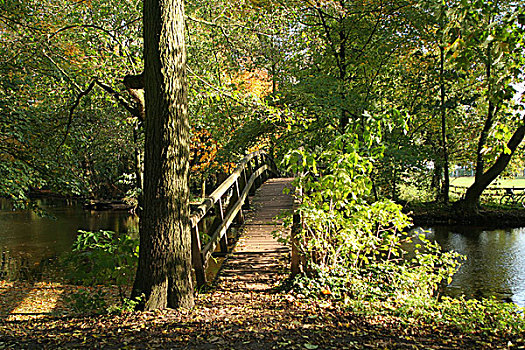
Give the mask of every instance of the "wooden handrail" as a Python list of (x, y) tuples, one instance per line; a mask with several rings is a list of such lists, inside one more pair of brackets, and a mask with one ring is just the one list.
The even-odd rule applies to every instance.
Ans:
[[(233, 172), (212, 194), (205, 198), (193, 212), (190, 218), (192, 235), (192, 259), (198, 288), (206, 284), (205, 269), (207, 262), (219, 243), (222, 253), (227, 253), (227, 231), (236, 218), (238, 223), (242, 223), (244, 219), (242, 210), (243, 206), (249, 205), (248, 195), (253, 194), (255, 189), (261, 185), (271, 174), (279, 176), (277, 168), (272, 158), (263, 151), (256, 151), (244, 157)], [(209, 228), (204, 228), (204, 218), (213, 211), (216, 217)], [(210, 240), (202, 247), (199, 231), (204, 231), (210, 236)]]

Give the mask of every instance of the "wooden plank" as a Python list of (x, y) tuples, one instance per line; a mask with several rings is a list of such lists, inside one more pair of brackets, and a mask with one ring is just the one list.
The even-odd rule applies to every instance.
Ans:
[[(282, 260), (285, 260), (290, 250), (288, 246), (283, 245), (273, 236), (276, 230), (283, 231), (286, 236), (290, 232), (280, 225), (282, 220), (267, 220), (268, 217), (274, 218), (286, 210), (292, 209), (293, 203), (292, 196), (283, 193), (283, 187), (289, 187), (292, 179), (271, 179), (266, 182), (253, 200), (259, 204), (251, 216), (250, 222), (244, 230), (242, 244), (237, 245), (234, 251), (225, 262), (218, 277), (218, 283), (230, 282), (238, 288), (248, 292), (266, 290), (273, 288), (277, 280), (276, 277), (281, 273), (282, 265)], [(276, 201), (280, 205), (275, 205)]]

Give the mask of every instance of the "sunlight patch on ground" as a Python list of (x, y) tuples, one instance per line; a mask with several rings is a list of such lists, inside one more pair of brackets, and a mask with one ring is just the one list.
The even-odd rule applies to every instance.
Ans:
[(47, 283), (41, 282), (36, 284), (10, 313), (8, 320), (16, 320), (27, 315), (19, 315), (22, 314), (34, 314), (36, 309), (38, 313), (47, 314), (54, 312), (61, 297), (64, 291), (63, 287), (59, 284), (55, 283)]
[[(0, 319), (11, 321), (14, 320), (25, 320), (29, 319), (40, 318), (51, 315), (71, 315), (75, 313), (72, 309), (70, 300), (76, 293), (88, 293), (88, 295), (101, 295), (105, 298), (106, 306), (115, 305), (120, 305), (120, 293), (118, 287), (114, 286), (100, 286), (88, 287), (65, 284), (58, 282), (24, 282), (0, 281)], [(130, 287), (123, 287), (121, 292), (127, 297), (130, 291)]]
[(0, 316), (9, 320), (14, 320), (25, 319), (29, 316), (35, 317), (57, 312), (57, 307), (61, 306), (61, 297), (64, 292), (64, 286), (60, 283), (37, 282), (33, 284), (28, 282), (14, 282), (0, 281)]
[[(492, 183), (489, 187), (507, 187), (509, 188), (514, 187), (525, 188), (525, 178), (516, 178), (514, 179), (498, 179)], [(450, 184), (455, 186), (466, 187), (470, 186), (474, 181), (474, 177), (459, 177), (455, 178), (451, 178)]]

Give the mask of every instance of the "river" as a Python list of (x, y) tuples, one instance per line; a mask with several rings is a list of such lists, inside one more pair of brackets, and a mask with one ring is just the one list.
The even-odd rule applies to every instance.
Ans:
[[(28, 269), (48, 258), (70, 251), (78, 230), (96, 231), (101, 229), (119, 232), (138, 231), (138, 218), (125, 211), (88, 211), (83, 209), (80, 202), (57, 199), (40, 200), (36, 202), (53, 217), (42, 217), (30, 211), (14, 211), (6, 200), (0, 198), (0, 278), (6, 279), (20, 277), (20, 269)], [(463, 294), (469, 297), (485, 297), (494, 296), (502, 300), (511, 301), (521, 306), (525, 306), (525, 228), (490, 230), (472, 227), (434, 227), (425, 229), (427, 238), (436, 241), (446, 250), (454, 250), (468, 257), (445, 291), (447, 295), (457, 296)]]
[(489, 297), (493, 296), (499, 299), (515, 303), (520, 306), (525, 307), (525, 228), (503, 229), (486, 229), (474, 227), (448, 227), (440, 227), (426, 228), (426, 238), (437, 241), (443, 249), (448, 251), (453, 250), (467, 257), (454, 277), (452, 283), (446, 287), (445, 294), (452, 296), (464, 295), (471, 298)]
[(6, 199), (0, 199), (0, 278), (11, 279), (19, 277), (21, 270), (29, 269), (47, 259), (69, 251), (79, 230), (93, 231), (102, 230), (110, 230), (116, 232), (138, 231), (138, 218), (125, 211), (89, 211), (82, 209), (82, 202), (63, 199), (49, 199), (37, 200), (37, 204), (45, 210), (46, 216), (41, 216), (32, 211), (22, 210), (13, 210), (11, 205)]

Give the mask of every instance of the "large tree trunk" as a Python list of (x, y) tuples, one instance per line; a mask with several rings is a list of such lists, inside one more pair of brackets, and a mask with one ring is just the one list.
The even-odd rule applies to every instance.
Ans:
[(484, 173), (476, 177), (474, 182), (467, 190), (464, 199), (456, 203), (458, 209), (468, 213), (476, 212), (478, 208), (480, 196), (493, 180), (503, 172), (511, 159), (514, 153), (524, 138), (525, 134), (525, 126), (521, 125), (514, 133), (507, 145), (510, 151), (510, 153), (503, 152), (492, 166)]
[(145, 72), (144, 76), (146, 109), (145, 132), (144, 208), (140, 222), (140, 242), (139, 261), (132, 297), (142, 296), (141, 308), (148, 310), (170, 307), (191, 307), (194, 303), (192, 275), (189, 212), (188, 166), (189, 162), (189, 124), (187, 110), (186, 58), (184, 36), (184, 9), (182, 0), (144, 0), (144, 46)]

